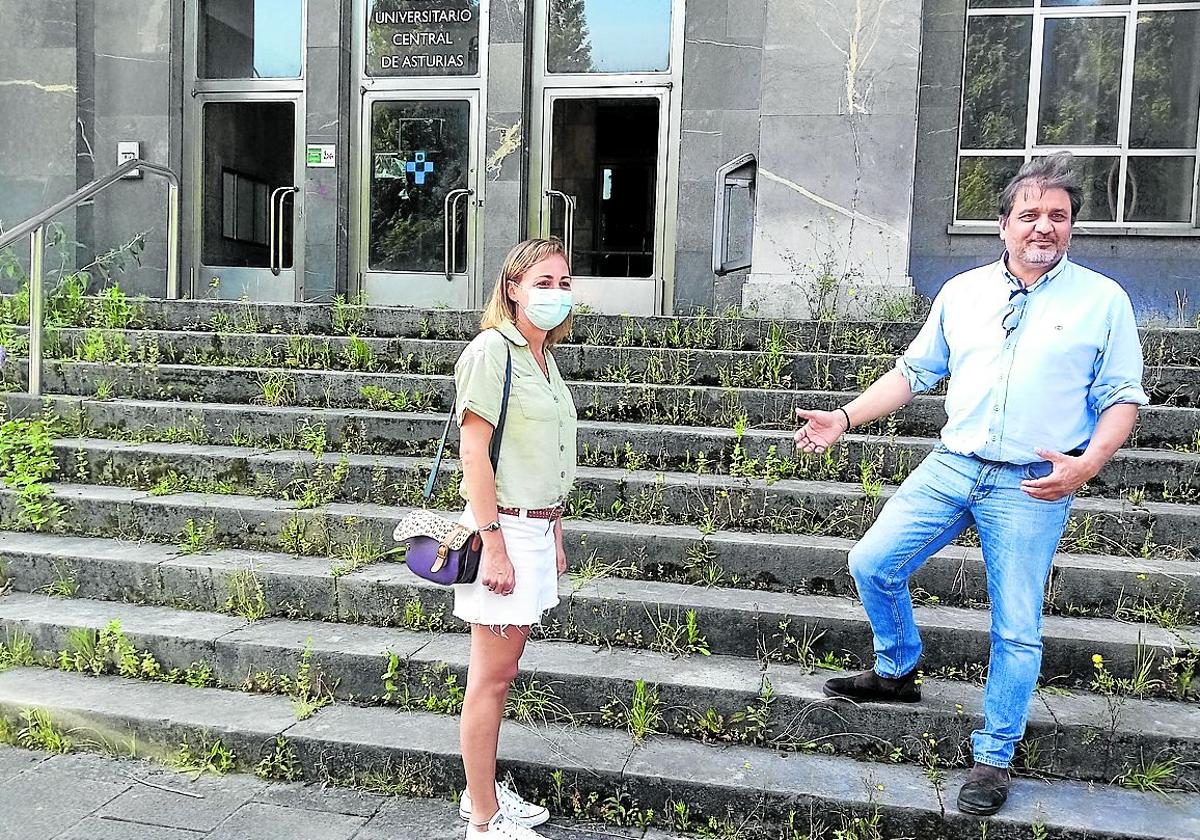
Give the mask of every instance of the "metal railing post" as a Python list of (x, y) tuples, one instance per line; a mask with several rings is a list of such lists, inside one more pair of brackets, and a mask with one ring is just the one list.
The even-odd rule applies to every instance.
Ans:
[(28, 393), (33, 396), (40, 396), (42, 375), (44, 298), (44, 244), (45, 226), (40, 224), (30, 235), (30, 274), (28, 287), (29, 293), (29, 350)]
[(171, 181), (168, 185), (167, 229), (167, 264), (166, 295), (167, 299), (176, 300), (180, 298), (179, 273), (179, 186)]

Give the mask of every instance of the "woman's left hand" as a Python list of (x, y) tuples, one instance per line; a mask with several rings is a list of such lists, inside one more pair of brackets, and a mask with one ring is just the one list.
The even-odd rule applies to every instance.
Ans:
[(556, 544), (557, 566), (557, 571), (560, 576), (566, 573), (568, 564), (567, 557), (564, 547), (560, 541)]

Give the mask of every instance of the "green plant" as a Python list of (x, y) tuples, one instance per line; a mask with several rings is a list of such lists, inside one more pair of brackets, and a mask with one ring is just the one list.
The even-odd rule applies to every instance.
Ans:
[(233, 751), (223, 745), (219, 739), (211, 739), (206, 734), (201, 736), (198, 743), (193, 746), (190, 738), (185, 737), (171, 762), (176, 768), (186, 772), (226, 774), (236, 768), (236, 757)]
[(364, 401), (371, 409), (396, 412), (419, 411), (428, 411), (433, 407), (435, 400), (435, 395), (431, 392), (414, 391), (410, 393), (406, 390), (394, 392), (382, 387), (373, 385), (360, 386), (360, 395)]
[(46, 710), (32, 708), (21, 711), (21, 717), (25, 725), (17, 732), (16, 739), (18, 745), (27, 749), (38, 749), (57, 754), (64, 754), (70, 751), (73, 745), (72, 739), (59, 728)]
[(295, 382), (290, 375), (282, 371), (273, 371), (259, 380), (261, 395), (255, 398), (255, 402), (273, 407), (291, 405), (295, 403), (297, 393)]
[(255, 767), (255, 774), (264, 780), (275, 781), (293, 782), (303, 777), (303, 771), (294, 749), (284, 736), (280, 735), (275, 737), (272, 752), (264, 757)]
[(648, 686), (644, 680), (636, 680), (634, 687), (634, 692), (628, 704), (619, 699), (615, 699), (602, 710), (602, 722), (627, 728), (634, 740), (639, 742), (649, 735), (658, 734), (663, 731), (663, 717), (657, 688)]
[(684, 615), (682, 624), (677, 619), (665, 618), (660, 614), (656, 617), (650, 615), (650, 620), (655, 630), (655, 639), (650, 645), (651, 649), (672, 655), (685, 656), (693, 654), (710, 655), (710, 650), (707, 641), (700, 631), (696, 609), (688, 609)]
[(298, 720), (304, 720), (310, 717), (317, 711), (333, 701), (332, 691), (325, 687), (323, 681), (319, 675), (314, 679), (312, 671), (311, 639), (306, 642), (301, 654), (296, 676), (291, 694), (294, 714)]
[(350, 370), (367, 371), (374, 371), (377, 366), (371, 346), (357, 336), (351, 336), (344, 350), (344, 359), (345, 367)]
[(561, 703), (551, 685), (544, 684), (533, 678), (515, 683), (510, 690), (506, 703), (505, 713), (507, 717), (527, 725), (553, 723), (570, 721), (572, 717), (570, 710)]
[(262, 583), (254, 569), (245, 568), (236, 570), (227, 576), (225, 582), (227, 596), (224, 606), (224, 611), (233, 615), (238, 615), (250, 621), (257, 621), (265, 616), (267, 610), (265, 593)]
[(192, 554), (204, 552), (216, 547), (215, 535), (216, 525), (215, 517), (211, 517), (207, 522), (197, 524), (194, 519), (189, 517), (186, 521), (176, 546), (177, 550), (180, 554)]
[(1182, 762), (1178, 756), (1156, 757), (1148, 761), (1140, 755), (1137, 767), (1128, 768), (1113, 781), (1121, 786), (1144, 792), (1153, 792), (1164, 796), (1171, 787)]
[(4, 485), (16, 491), (19, 511), (18, 525), (40, 531), (61, 517), (63, 506), (51, 500), (52, 493), (47, 483), (57, 472), (58, 463), (53, 450), (52, 440), (57, 430), (54, 420), (13, 418), (0, 423), (0, 477)]
[(34, 664), (33, 643), (32, 638), (24, 632), (18, 631), (7, 634), (5, 642), (0, 643), (0, 672), (16, 667), (22, 667)]

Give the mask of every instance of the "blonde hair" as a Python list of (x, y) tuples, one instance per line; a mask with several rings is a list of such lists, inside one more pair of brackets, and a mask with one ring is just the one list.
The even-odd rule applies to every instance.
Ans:
[[(557, 238), (543, 239), (530, 239), (519, 243), (511, 249), (506, 258), (492, 295), (481, 317), (481, 329), (497, 328), (506, 322), (516, 323), (517, 317), (517, 303), (507, 294), (507, 284), (511, 281), (519, 282), (524, 274), (537, 263), (554, 256), (561, 256), (570, 264), (562, 241)], [(568, 315), (564, 322), (548, 332), (545, 342), (546, 349), (551, 349), (571, 333), (573, 315)]]

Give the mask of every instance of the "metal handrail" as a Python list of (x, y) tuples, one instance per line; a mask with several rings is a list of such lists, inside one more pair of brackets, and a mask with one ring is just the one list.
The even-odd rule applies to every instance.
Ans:
[(167, 274), (166, 297), (173, 300), (179, 298), (178, 246), (179, 228), (179, 177), (167, 167), (134, 158), (119, 166), (111, 173), (86, 185), (67, 197), (6, 232), (0, 232), (0, 249), (7, 247), (22, 237), (29, 236), (30, 246), (29, 307), (29, 365), (28, 390), (31, 396), (40, 396), (41, 390), (42, 355), (43, 350), (44, 266), (45, 225), (57, 215), (90, 199), (134, 170), (141, 170), (166, 179), (168, 183), (167, 230)]

